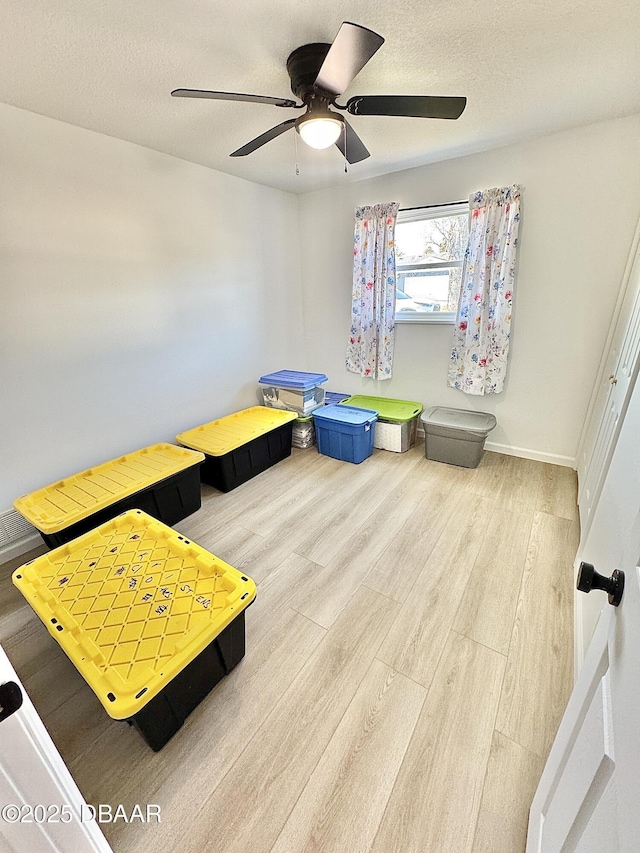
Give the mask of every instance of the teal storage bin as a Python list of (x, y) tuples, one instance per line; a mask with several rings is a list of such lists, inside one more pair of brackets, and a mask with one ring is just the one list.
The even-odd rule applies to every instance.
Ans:
[(313, 412), (318, 450), (322, 454), (344, 461), (359, 464), (371, 455), (373, 450), (374, 425), (378, 417), (376, 411), (336, 404), (323, 407)]

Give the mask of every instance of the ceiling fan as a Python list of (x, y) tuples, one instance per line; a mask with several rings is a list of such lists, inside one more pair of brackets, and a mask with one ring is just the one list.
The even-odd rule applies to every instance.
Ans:
[(349, 163), (358, 163), (371, 155), (348, 121), (335, 109), (354, 115), (401, 116), (443, 119), (458, 119), (466, 105), (466, 97), (407, 96), (403, 95), (376, 95), (352, 96), (344, 106), (336, 102), (364, 66), (384, 43), (384, 39), (370, 29), (348, 22), (344, 22), (332, 44), (312, 43), (297, 48), (289, 56), (286, 63), (293, 93), (302, 103), (290, 99), (249, 94), (192, 89), (176, 89), (170, 93), (175, 97), (213, 99), (251, 102), (295, 109), (307, 108), (301, 117), (289, 119), (273, 127), (231, 153), (232, 157), (246, 156), (293, 127), (310, 147), (319, 149), (328, 148), (334, 143)]

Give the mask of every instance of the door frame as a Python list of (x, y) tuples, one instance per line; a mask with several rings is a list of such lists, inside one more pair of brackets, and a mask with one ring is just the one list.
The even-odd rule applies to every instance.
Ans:
[[(5, 651), (0, 644), (0, 683), (15, 681), (22, 691), (22, 706), (0, 724), (0, 737), (8, 725), (16, 732), (17, 725), (22, 731), (28, 744), (27, 758), (31, 757), (41, 765), (43, 784), (52, 783), (60, 792), (59, 805), (69, 806), (75, 823), (73, 836), (57, 836), (56, 829), (64, 830), (68, 826), (62, 821), (41, 824), (40, 830), (49, 830), (42, 833), (40, 850), (65, 851), (73, 849), (73, 853), (112, 853), (112, 849), (108, 843), (98, 823), (90, 813), (85, 800), (69, 771), (19, 679)], [(33, 764), (27, 772), (28, 779), (21, 778), (15, 774), (15, 753), (3, 761), (0, 745), (0, 774), (12, 791), (13, 805), (34, 807), (37, 803), (26, 803), (22, 791), (29, 787), (33, 791), (41, 777), (33, 778)], [(19, 822), (9, 823), (0, 820), (0, 847), (5, 839), (12, 849), (20, 828)], [(37, 824), (37, 820), (30, 820), (31, 825)]]
[[(622, 317), (622, 309), (628, 294), (628, 290), (632, 272), (640, 247), (640, 218), (635, 230), (608, 332), (581, 432), (576, 455), (576, 467), (579, 473), (581, 469), (580, 459), (583, 453), (585, 444), (596, 417), (601, 421), (604, 413), (596, 411), (596, 406), (601, 390), (615, 334), (619, 327), (620, 323), (626, 323), (628, 318)], [(606, 475), (606, 469), (613, 451), (614, 444), (609, 453), (609, 458), (594, 497), (593, 504), (594, 509), (581, 532), (581, 544), (586, 540), (593, 517)], [(625, 412), (621, 412), (621, 419), (618, 427), (620, 429)], [(580, 494), (582, 484), (579, 482), (578, 494)]]

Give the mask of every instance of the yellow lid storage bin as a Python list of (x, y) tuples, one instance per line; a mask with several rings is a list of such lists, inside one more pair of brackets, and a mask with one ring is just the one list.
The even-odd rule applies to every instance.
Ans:
[(132, 721), (154, 749), (160, 749), (181, 725), (188, 714), (211, 689), (244, 656), (244, 611), (257, 595), (253, 580), (141, 510), (129, 510), (77, 539), (27, 563), (13, 573), (12, 580), (74, 664), (112, 718)]
[(224, 492), (228, 492), (287, 457), (291, 454), (293, 424), (298, 415), (294, 412), (278, 410), (261, 406), (255, 406), (210, 422), (179, 434), (176, 439), (181, 445), (204, 452), (205, 458), (201, 473), (201, 480)]
[(69, 477), (17, 499), (13, 505), (39, 531), (48, 547), (56, 547), (71, 540), (101, 523), (130, 508), (139, 508), (168, 524), (173, 524), (198, 510), (201, 505), (199, 467), (204, 461), (204, 455), (172, 444), (161, 443), (128, 454)]

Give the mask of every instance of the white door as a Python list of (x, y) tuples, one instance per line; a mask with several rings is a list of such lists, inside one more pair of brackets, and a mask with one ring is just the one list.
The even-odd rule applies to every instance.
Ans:
[[(619, 607), (609, 606), (605, 592), (593, 589), (589, 595), (602, 597), (604, 607), (551, 751), (531, 807), (526, 853), (571, 853), (638, 853), (640, 847), (640, 613), (640, 513), (626, 546), (621, 568), (625, 575), (624, 591)], [(615, 566), (596, 566), (600, 574), (610, 576)]]
[(632, 248), (621, 290), (621, 299), (617, 321), (609, 343), (607, 355), (599, 375), (599, 382), (577, 459), (579, 488), (578, 501), (580, 511), (581, 537), (583, 542), (589, 531), (593, 511), (598, 500), (619, 432), (640, 360), (640, 224)]
[[(11, 665), (4, 651), (0, 645), (0, 853), (14, 853), (55, 851), (59, 853), (111, 853), (111, 849), (77, 787)], [(20, 708), (12, 710), (21, 701)]]

